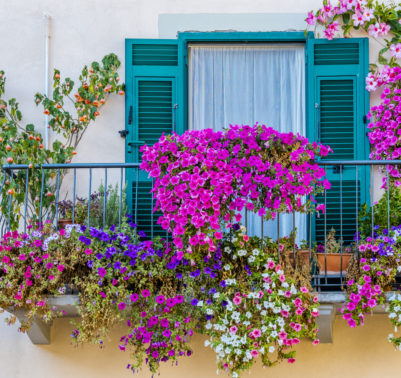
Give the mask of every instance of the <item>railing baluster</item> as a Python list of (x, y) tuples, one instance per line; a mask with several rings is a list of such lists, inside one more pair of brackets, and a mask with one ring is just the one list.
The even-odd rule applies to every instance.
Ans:
[(386, 167), (386, 171), (387, 189), (387, 226), (388, 231), (390, 234), (390, 203), (389, 205), (390, 199), (390, 188), (389, 173), (389, 169), (387, 165)]
[(278, 251), (278, 261), (280, 258), (280, 213), (277, 213), (277, 241), (278, 247), (277, 245)]
[(371, 183), (370, 183), (371, 201), (371, 214), (372, 218), (371, 223), (371, 234), (372, 240), (373, 242), (374, 234), (374, 203), (373, 199), (374, 195), (374, 190), (373, 183), (374, 183), (373, 176), (373, 166), (371, 166), (370, 173), (370, 179)]
[[(8, 231), (12, 230), (11, 229), (11, 216), (12, 198), (12, 194), (9, 194), (8, 214)], [(13, 181), (14, 175), (12, 171), (10, 182), (11, 184)]]
[(88, 219), (87, 223), (88, 225), (88, 229), (90, 226), (90, 213), (91, 199), (91, 195), (92, 177), (92, 168), (90, 168), (89, 171), (89, 187), (88, 200), (88, 204), (87, 213)]
[(42, 219), (42, 215), (43, 199), (44, 181), (44, 170), (42, 166), (41, 188), (40, 197), (40, 203), (39, 220), (39, 227), (41, 228), (43, 224)]
[(342, 269), (343, 265), (343, 166), (340, 166), (340, 255), (340, 281), (342, 285), (343, 277)]
[(29, 180), (29, 168), (27, 168), (26, 171), (26, 179), (25, 190), (24, 209), (24, 233), (26, 233), (27, 225), (27, 212), (28, 198)]
[(359, 211), (358, 213), (359, 207), (359, 191), (358, 172), (358, 167), (359, 166), (355, 165), (355, 175), (356, 195), (356, 208), (355, 206), (356, 212), (356, 245), (358, 261), (358, 267), (359, 265), (360, 254), (359, 249)]
[(72, 202), (73, 206), (72, 213), (72, 223), (75, 224), (75, 210), (76, 192), (76, 168), (74, 168), (73, 173), (74, 171), (73, 182), (73, 197)]
[[(327, 191), (328, 190), (324, 189), (324, 282), (326, 286), (327, 284), (327, 242), (326, 238), (327, 232)], [(324, 170), (324, 177), (327, 177), (327, 168), (325, 165)]]
[(123, 188), (123, 181), (124, 171), (123, 167), (121, 167), (120, 174), (120, 190), (119, 207), (119, 230), (121, 230), (121, 220), (122, 206)]
[[(135, 203), (135, 222), (138, 232), (137, 214), (138, 211), (137, 206), (138, 191), (139, 183), (139, 171), (140, 170), (136, 169), (136, 186)], [(135, 242), (137, 238), (137, 231), (135, 234)]]
[(58, 230), (58, 209), (59, 203), (58, 205), (59, 200), (60, 182), (60, 169), (58, 169), (57, 174), (56, 194), (56, 212), (55, 216), (56, 220), (56, 230)]
[(104, 191), (103, 208), (103, 228), (107, 227), (106, 226), (106, 215), (107, 197), (107, 168), (105, 168), (105, 180)]
[(293, 244), (293, 266), (295, 270), (296, 264), (296, 240), (295, 223), (295, 211), (293, 211)]

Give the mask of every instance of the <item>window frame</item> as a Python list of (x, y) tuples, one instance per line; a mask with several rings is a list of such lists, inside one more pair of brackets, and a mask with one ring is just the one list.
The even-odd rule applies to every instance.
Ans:
[[(182, 104), (183, 108), (179, 115), (181, 124), (185, 125), (185, 129), (188, 129), (189, 122), (188, 113), (188, 45), (192, 43), (211, 43), (216, 44), (239, 43), (243, 44), (250, 43), (305, 43), (305, 104), (308, 104), (310, 92), (308, 89), (307, 51), (307, 40), (315, 38), (313, 32), (291, 31), (263, 32), (213, 32), (179, 32), (177, 36), (178, 42), (178, 65), (183, 86), (182, 97), (177, 100)], [(309, 122), (308, 105), (305, 108), (305, 117), (306, 133), (308, 137), (308, 120)]]

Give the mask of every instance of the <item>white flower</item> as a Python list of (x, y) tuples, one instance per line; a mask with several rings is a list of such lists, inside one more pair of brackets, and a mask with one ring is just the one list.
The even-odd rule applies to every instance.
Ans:
[(197, 306), (202, 307), (203, 305), (203, 301), (202, 300), (198, 302), (197, 305)]
[(219, 291), (218, 293), (217, 291), (214, 295), (213, 293), (213, 298), (218, 299), (220, 295)]
[(231, 268), (229, 264), (226, 264), (224, 267), (225, 270), (230, 270)]
[(239, 255), (237, 256), (245, 256), (247, 254), (246, 250), (240, 249), (242, 250), (238, 250), (237, 254)]
[(245, 321), (242, 323), (246, 326), (250, 325), (250, 322), (249, 321)]
[(251, 312), (247, 311), (249, 312), (246, 312), (245, 316), (246, 316), (249, 320), (252, 316)]
[(206, 311), (207, 314), (209, 315), (213, 315), (213, 313), (214, 313), (212, 309), (208, 308)]
[(249, 264), (250, 263), (253, 263), (255, 261), (255, 257), (254, 256), (250, 256), (248, 259)]
[(232, 377), (234, 378), (238, 378), (239, 377), (237, 373), (235, 372), (233, 372)]
[(252, 253), (254, 256), (258, 256), (260, 252), (258, 248), (257, 250), (256, 247), (252, 252)]
[(211, 344), (209, 340), (205, 340), (204, 345), (206, 347), (207, 347)]
[(232, 240), (234, 243), (238, 241), (238, 238), (233, 238)]
[(240, 226), (240, 230), (244, 233), (246, 231), (246, 227), (242, 225)]
[(269, 353), (273, 353), (275, 351), (275, 347), (274, 346), (270, 346), (269, 349)]
[(206, 329), (211, 329), (212, 328), (212, 324), (209, 322), (207, 322), (205, 326)]

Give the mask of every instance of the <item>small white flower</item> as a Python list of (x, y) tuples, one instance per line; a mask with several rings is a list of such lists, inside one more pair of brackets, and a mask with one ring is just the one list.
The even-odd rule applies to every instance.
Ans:
[(273, 353), (275, 351), (275, 347), (274, 346), (270, 346), (269, 349), (269, 353)]
[(246, 250), (240, 249), (242, 250), (238, 250), (237, 254), (239, 255), (237, 256), (245, 256), (247, 254)]
[(247, 311), (249, 312), (246, 312), (245, 316), (246, 316), (249, 320), (252, 316), (251, 312)]
[(207, 322), (205, 326), (206, 330), (207, 328), (208, 330), (212, 328), (212, 324), (209, 322)]
[(252, 252), (252, 253), (254, 256), (258, 256), (260, 252), (258, 248), (257, 250), (256, 247)]
[(231, 269), (230, 265), (228, 264), (227, 263), (224, 267), (224, 269), (228, 271), (229, 270)]
[(248, 258), (248, 262), (251, 263), (253, 263), (255, 261), (255, 257), (252, 255)]
[(213, 315), (213, 313), (214, 313), (212, 309), (208, 308), (206, 311), (207, 314), (209, 315)]
[(207, 347), (211, 344), (209, 340), (205, 340), (204, 345), (206, 347)]

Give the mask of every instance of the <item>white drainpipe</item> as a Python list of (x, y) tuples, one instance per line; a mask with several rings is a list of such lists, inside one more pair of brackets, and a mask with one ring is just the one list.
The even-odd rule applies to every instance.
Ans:
[[(45, 90), (45, 94), (48, 98), (49, 94), (49, 58), (50, 36), (50, 17), (48, 14), (44, 14), (45, 24), (45, 84), (44, 82)], [(49, 131), (48, 124), (49, 118), (47, 114), (45, 114), (44, 123), (44, 136), (45, 148), (48, 149), (49, 147)]]

